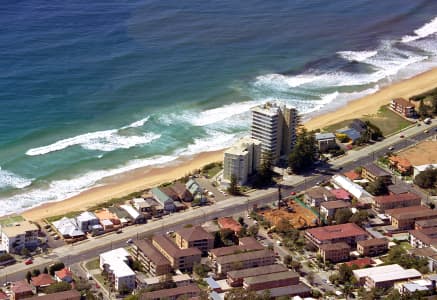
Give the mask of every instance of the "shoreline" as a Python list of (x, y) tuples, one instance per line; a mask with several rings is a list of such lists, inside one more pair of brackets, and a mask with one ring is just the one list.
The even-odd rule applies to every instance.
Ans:
[[(224, 150), (200, 153), (192, 156), (182, 157), (175, 161), (160, 166), (146, 167), (139, 168), (128, 172), (106, 178), (102, 180), (105, 185), (89, 189), (73, 197), (61, 201), (45, 203), (20, 213), (27, 219), (32, 220), (39, 220), (49, 216), (59, 215), (69, 211), (84, 210), (90, 206), (104, 202), (113, 198), (125, 196), (131, 193), (177, 179), (196, 169), (200, 168), (209, 163), (222, 160)], [(408, 98), (436, 87), (437, 83), (437, 67), (410, 78), (390, 84), (373, 94), (349, 101), (343, 106), (333, 111), (327, 111), (313, 117), (304, 123), (305, 127), (309, 130), (320, 129), (340, 121), (375, 114), (381, 106), (389, 103), (392, 98), (399, 97)]]

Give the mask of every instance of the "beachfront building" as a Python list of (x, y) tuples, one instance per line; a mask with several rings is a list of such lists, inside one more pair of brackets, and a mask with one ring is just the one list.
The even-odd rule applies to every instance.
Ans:
[(299, 118), (297, 110), (294, 108), (290, 108), (275, 102), (267, 102), (267, 103), (257, 106), (251, 109), (252, 113), (251, 138), (261, 141), (261, 150), (263, 155), (270, 155), (273, 163), (276, 163), (281, 156), (288, 156), (296, 141), (296, 129), (299, 123)]
[(155, 200), (161, 205), (162, 205), (165, 211), (174, 212), (176, 208), (174, 202), (175, 201), (171, 198), (159, 188), (157, 187), (155, 187), (150, 190)]
[(180, 201), (189, 202), (190, 202), (193, 200), (193, 196), (191, 193), (183, 183), (179, 182), (178, 182), (170, 186), (170, 187), (178, 197)]
[(100, 254), (100, 261), (99, 265), (101, 270), (105, 270), (108, 274), (109, 280), (113, 283), (116, 290), (125, 289), (131, 290), (135, 289), (136, 277), (135, 272), (130, 268), (128, 264), (130, 259), (130, 254), (125, 248), (119, 248)]
[(127, 204), (123, 204), (125, 205), (120, 205), (120, 209), (121, 208), (127, 212), (135, 224), (143, 223), (145, 222), (145, 218), (143, 214), (142, 214), (138, 211), (132, 206)]
[(92, 230), (93, 226), (98, 225), (99, 225), (99, 220), (95, 214), (91, 212), (85, 211), (84, 211), (76, 217), (76, 222), (80, 230), (84, 232), (87, 232)]
[(9, 226), (2, 226), (1, 231), (1, 244), (4, 250), (9, 253), (18, 253), (24, 248), (31, 249), (35, 249), (39, 244), (38, 236), (39, 228), (34, 224), (28, 221), (23, 221), (14, 223)]
[(319, 151), (319, 152), (323, 153), (329, 151), (327, 150), (333, 149), (337, 147), (336, 140), (336, 136), (332, 133), (317, 133), (315, 134), (315, 138)]
[(192, 226), (194, 227), (179, 229), (181, 230), (176, 231), (175, 236), (175, 241), (179, 248), (184, 249), (195, 247), (199, 249), (202, 253), (202, 255), (206, 255), (210, 249), (214, 248), (214, 236), (205, 230), (200, 226)]
[(255, 173), (259, 167), (261, 158), (261, 142), (255, 139), (249, 137), (245, 137), (240, 140), (231, 147), (224, 152), (224, 164), (223, 181), (229, 183), (234, 175), (239, 185), (244, 185), (247, 181), (249, 176)]
[(396, 98), (392, 100), (390, 104), (390, 108), (394, 111), (403, 116), (406, 117), (410, 118), (415, 116), (416, 114), (415, 109), (415, 105), (403, 98)]

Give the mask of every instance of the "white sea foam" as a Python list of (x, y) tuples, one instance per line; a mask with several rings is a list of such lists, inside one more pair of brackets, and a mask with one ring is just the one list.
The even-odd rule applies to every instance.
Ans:
[(213, 130), (208, 130), (208, 137), (195, 139), (193, 144), (191, 144), (183, 151), (182, 151), (181, 155), (192, 155), (203, 152), (212, 151), (223, 149), (230, 146), (237, 140), (239, 136), (235, 134), (224, 133), (219, 131)]
[(148, 117), (121, 128), (102, 131), (91, 132), (60, 140), (48, 145), (30, 149), (26, 153), (26, 155), (33, 156), (42, 155), (57, 151), (63, 150), (69, 147), (76, 146), (80, 146), (85, 149), (91, 150), (108, 151), (113, 151), (117, 149), (127, 149), (135, 146), (149, 143), (161, 137), (159, 134), (151, 133), (146, 133), (142, 135), (124, 135), (120, 134), (120, 130), (129, 128), (140, 127), (148, 120)]
[(275, 74), (271, 74), (261, 75), (257, 77), (255, 82), (255, 86), (262, 87), (269, 86), (276, 89), (284, 91), (288, 90), (291, 88), (295, 88), (318, 80), (320, 76), (313, 74), (305, 74), (292, 76), (288, 76), (280, 74)]
[(407, 35), (405, 36), (400, 40), (404, 43), (408, 43), (414, 41), (418, 39), (424, 38), (433, 34), (437, 33), (437, 17), (434, 18), (434, 19), (414, 31), (415, 35)]
[(141, 127), (149, 120), (150, 116), (148, 116), (144, 118), (134, 122), (128, 125), (121, 128), (121, 129), (134, 128)]
[(337, 52), (338, 55), (344, 59), (353, 62), (353, 61), (360, 62), (361, 62), (367, 59), (376, 55), (378, 51), (374, 50), (372, 51), (343, 51)]
[(23, 188), (30, 185), (33, 181), (30, 179), (25, 178), (7, 170), (5, 170), (0, 167), (0, 189), (5, 188), (11, 187), (14, 188)]

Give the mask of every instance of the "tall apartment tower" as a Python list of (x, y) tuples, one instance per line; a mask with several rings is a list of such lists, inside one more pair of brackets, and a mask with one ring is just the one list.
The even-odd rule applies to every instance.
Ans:
[(251, 138), (261, 141), (261, 149), (263, 154), (270, 154), (272, 158), (273, 163), (277, 162), (281, 156), (288, 156), (292, 149), (296, 141), (296, 129), (299, 122), (299, 118), (297, 110), (294, 108), (289, 108), (274, 102), (269, 102), (252, 108), (252, 115)]
[(231, 147), (224, 152), (224, 167), (223, 178), (225, 182), (230, 182), (232, 176), (235, 176), (239, 185), (242, 185), (246, 183), (249, 176), (256, 172), (259, 167), (261, 158), (261, 142), (257, 140), (253, 139), (249, 137), (245, 137), (240, 140)]

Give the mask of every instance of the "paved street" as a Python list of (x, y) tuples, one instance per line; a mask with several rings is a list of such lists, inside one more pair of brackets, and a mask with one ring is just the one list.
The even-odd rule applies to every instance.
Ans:
[[(272, 202), (277, 200), (277, 188), (253, 191), (249, 196), (234, 197), (217, 202), (215, 205), (193, 209), (183, 212), (169, 215), (160, 220), (152, 221), (146, 224), (127, 227), (119, 234), (109, 234), (90, 240), (86, 240), (73, 245), (67, 245), (54, 249), (50, 255), (45, 257), (35, 257), (34, 264), (28, 266), (21, 263), (10, 266), (1, 270), (0, 283), (22, 279), (27, 271), (36, 268), (42, 269), (57, 260), (61, 260), (68, 265), (92, 258), (105, 251), (123, 246), (129, 238), (143, 238), (150, 235), (177, 229), (186, 224), (199, 224), (215, 218), (234, 214), (249, 209), (255, 204), (259, 205)], [(397, 150), (410, 146), (435, 134), (436, 126), (424, 125), (420, 127), (414, 126), (402, 132), (405, 138), (401, 139), (398, 133), (382, 141), (358, 151), (351, 151), (346, 155), (332, 162), (332, 166), (337, 168), (343, 167), (342, 171), (351, 170), (358, 166), (369, 163), (388, 151), (388, 147), (393, 146)], [(291, 191), (301, 191), (315, 184), (319, 181), (329, 179), (331, 175), (315, 174), (304, 176), (295, 176), (293, 180), (281, 189), (283, 196), (289, 195)], [(428, 128), (430, 133), (423, 133)]]

